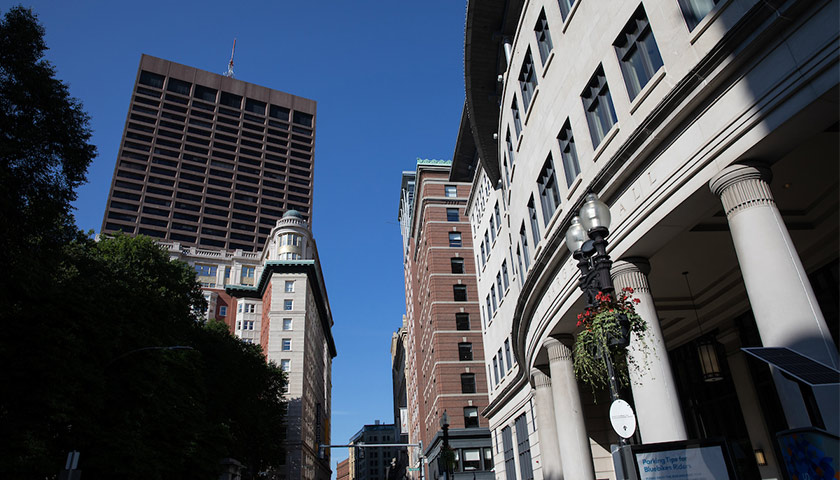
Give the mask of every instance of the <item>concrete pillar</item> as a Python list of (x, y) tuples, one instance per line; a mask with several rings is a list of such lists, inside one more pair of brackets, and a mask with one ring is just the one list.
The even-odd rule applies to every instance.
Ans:
[[(543, 344), (548, 352), (555, 417), (558, 435), (558, 443), (562, 464), (564, 478), (570, 480), (594, 480), (594, 469), (588, 434), (586, 428), (576, 379), (574, 373), (572, 355), (570, 348), (559, 340), (550, 337)], [(571, 335), (564, 336), (564, 340), (571, 342)]]
[[(787, 347), (837, 369), (840, 362), (825, 321), (794, 245), (777, 207), (769, 187), (771, 172), (766, 166), (735, 164), (725, 168), (710, 181), (710, 188), (722, 201), (747, 292), (764, 347)], [(774, 370), (774, 378), (788, 423), (793, 428), (811, 425), (797, 386)], [(823, 387), (814, 389), (827, 430), (835, 434), (840, 433), (840, 399), (836, 387)]]
[(537, 425), (537, 431), (540, 444), (540, 454), (543, 476), (543, 480), (563, 480), (562, 463), (558, 442), (557, 427), (554, 410), (551, 378), (538, 369), (531, 369), (531, 376), (534, 386), (535, 418)]
[(628, 353), (629, 357), (639, 368), (630, 367), (629, 372), (640, 433), (644, 443), (653, 443), (671, 441), (686, 440), (687, 436), (676, 385), (674, 379), (659, 320), (650, 290), (648, 279), (651, 264), (644, 258), (627, 258), (614, 262), (612, 273), (616, 290), (631, 287), (634, 291), (634, 297), (641, 301), (636, 306), (636, 311), (647, 324), (648, 328), (645, 335), (645, 350), (635, 334), (632, 335)]

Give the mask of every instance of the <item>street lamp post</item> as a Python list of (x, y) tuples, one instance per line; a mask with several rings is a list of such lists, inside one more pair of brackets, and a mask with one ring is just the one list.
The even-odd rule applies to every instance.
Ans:
[(442, 446), (441, 453), (439, 457), (443, 464), (444, 478), (447, 480), (451, 480), (451, 468), (449, 460), (449, 454), (450, 450), (448, 433), (449, 427), (449, 418), (445, 409), (440, 420), (440, 424), (442, 431)]
[[(590, 193), (580, 211), (578, 216), (573, 217), (569, 228), (566, 233), (567, 246), (577, 261), (580, 272), (579, 286), (585, 295), (588, 307), (596, 307), (596, 297), (599, 292), (614, 294), (614, 287), (610, 272), (612, 262), (606, 251), (611, 216), (609, 208), (596, 194)], [(611, 403), (620, 400), (614, 367), (608, 345), (599, 345), (599, 354), (604, 360), (608, 375)], [(619, 435), (619, 446), (626, 446), (627, 440)], [(614, 339), (622, 342), (629, 341), (629, 337), (625, 339)]]

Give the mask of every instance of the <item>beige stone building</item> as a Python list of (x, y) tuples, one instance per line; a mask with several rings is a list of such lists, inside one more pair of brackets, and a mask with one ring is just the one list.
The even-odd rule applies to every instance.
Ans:
[[(620, 393), (633, 401), (639, 428), (631, 444), (726, 437), (739, 478), (781, 478), (781, 463), (774, 445), (776, 431), (815, 425), (796, 384), (744, 354), (743, 346), (788, 347), (831, 367), (838, 368), (838, 111), (838, 1), (644, 0), (633, 2), (491, 0), (468, 2), (465, 35), (466, 104), (449, 179), (473, 182), (467, 209), (477, 256), (478, 296), (483, 301), (482, 326), (490, 401), (484, 410), (492, 433), (496, 478), (510, 480), (536, 478), (596, 479), (616, 478), (609, 448), (618, 441), (608, 421), (609, 398), (575, 382), (569, 345), (577, 331), (576, 315), (584, 309), (577, 264), (564, 238), (589, 193), (596, 193), (608, 206), (612, 217), (607, 240), (615, 287), (633, 286), (642, 302), (638, 310), (650, 328), (648, 343), (653, 350), (648, 371), (632, 373), (632, 386)], [(838, 434), (837, 388), (816, 388), (814, 397), (826, 431)], [(698, 354), (701, 345), (712, 345), (720, 368), (704, 372)]]

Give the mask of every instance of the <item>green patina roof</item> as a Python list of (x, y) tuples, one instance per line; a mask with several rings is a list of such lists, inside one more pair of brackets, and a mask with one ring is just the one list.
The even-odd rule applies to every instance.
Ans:
[(422, 159), (418, 157), (417, 160), (417, 165), (452, 165), (452, 160), (436, 159)]

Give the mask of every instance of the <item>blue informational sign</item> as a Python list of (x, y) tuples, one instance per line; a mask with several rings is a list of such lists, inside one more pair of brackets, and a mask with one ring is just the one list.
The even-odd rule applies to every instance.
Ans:
[(722, 440), (690, 440), (686, 441), (638, 445), (631, 446), (633, 464), (636, 470), (636, 475), (639, 480), (736, 480), (735, 472), (726, 443)]
[(840, 476), (838, 466), (838, 457), (840, 457), (840, 441), (838, 437), (819, 429), (811, 427), (784, 431), (777, 433), (776, 437), (779, 448), (780, 460), (787, 480), (834, 480)]

